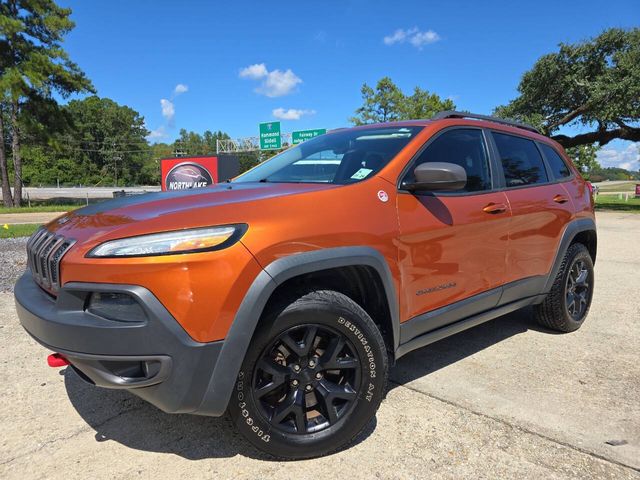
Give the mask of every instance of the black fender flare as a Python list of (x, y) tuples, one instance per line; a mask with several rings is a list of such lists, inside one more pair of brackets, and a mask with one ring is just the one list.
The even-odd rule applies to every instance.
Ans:
[(579, 218), (581, 219), (574, 220), (567, 224), (561, 238), (551, 270), (548, 275), (545, 285), (541, 293), (546, 294), (550, 292), (556, 277), (558, 273), (567, 250), (577, 235), (582, 232), (589, 231), (593, 231), (596, 235), (596, 226), (595, 221), (591, 218)]
[(324, 249), (295, 254), (275, 260), (261, 271), (253, 282), (239, 307), (215, 365), (202, 401), (194, 413), (215, 416), (220, 416), (225, 412), (248, 347), (263, 311), (274, 290), (285, 281), (303, 274), (340, 267), (353, 266), (371, 266), (379, 275), (383, 285), (391, 317), (394, 350), (398, 348), (400, 336), (399, 310), (397, 297), (388, 263), (379, 251), (370, 247), (358, 246)]

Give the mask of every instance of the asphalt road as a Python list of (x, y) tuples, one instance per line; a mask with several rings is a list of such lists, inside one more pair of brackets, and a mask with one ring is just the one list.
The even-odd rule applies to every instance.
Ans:
[(56, 199), (78, 199), (113, 198), (113, 192), (123, 190), (128, 192), (141, 193), (147, 192), (160, 191), (160, 186), (123, 187), (112, 187), (63, 187), (59, 188), (53, 187), (25, 187), (23, 190), (23, 197), (28, 197), (33, 200)]
[(9, 225), (22, 224), (40, 224), (47, 223), (67, 212), (61, 211), (63, 212), (30, 212), (24, 213), (20, 212), (18, 213), (0, 214), (0, 225), (9, 224)]
[(640, 303), (637, 296), (640, 267), (640, 214), (598, 213), (599, 251), (596, 267), (596, 290), (591, 312), (583, 328), (573, 334), (557, 335), (535, 326), (529, 310), (516, 312), (407, 355), (392, 369), (389, 393), (372, 424), (353, 446), (326, 458), (296, 462), (277, 462), (256, 451), (235, 433), (228, 419), (168, 415), (124, 392), (103, 390), (86, 385), (69, 370), (58, 371), (45, 366), (46, 351), (29, 338), (17, 323), (10, 293), (0, 294), (0, 340), (2, 344), (0, 406), (0, 478), (241, 478), (384, 478), (509, 478), (554, 479), (575, 478), (640, 479)]

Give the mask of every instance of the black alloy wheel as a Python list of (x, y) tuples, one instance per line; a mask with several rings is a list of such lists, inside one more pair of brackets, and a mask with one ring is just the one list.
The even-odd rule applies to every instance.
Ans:
[(337, 423), (353, 407), (361, 381), (360, 366), (353, 344), (341, 333), (329, 327), (310, 324), (291, 328), (283, 333), (264, 351), (260, 360), (256, 365), (253, 377), (253, 394), (261, 414), (275, 427), (289, 433), (306, 434), (312, 432), (317, 432)]
[(581, 319), (587, 309), (589, 300), (590, 289), (589, 276), (589, 270), (584, 260), (577, 258), (570, 267), (567, 277), (565, 289), (565, 299), (567, 311), (576, 322)]
[(388, 374), (388, 357), (387, 348), (379, 327), (362, 307), (341, 292), (318, 289), (286, 292), (269, 306), (263, 315), (253, 336), (239, 372), (229, 407), (229, 413), (238, 431), (257, 448), (279, 458), (296, 459), (317, 457), (336, 451), (348, 445), (370, 424), (384, 396)]

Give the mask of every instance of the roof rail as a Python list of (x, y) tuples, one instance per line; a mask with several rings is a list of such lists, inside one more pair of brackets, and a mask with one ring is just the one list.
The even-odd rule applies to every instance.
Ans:
[(491, 116), (455, 111), (440, 111), (432, 117), (432, 120), (436, 120), (452, 118), (469, 118), (488, 121), (516, 127), (536, 133), (540, 134), (541, 132), (533, 126), (523, 123)]

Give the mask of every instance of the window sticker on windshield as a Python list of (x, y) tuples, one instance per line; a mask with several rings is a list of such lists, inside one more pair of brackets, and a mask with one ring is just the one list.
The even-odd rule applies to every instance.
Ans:
[(361, 168), (351, 176), (351, 180), (352, 179), (360, 180), (366, 178), (372, 171), (372, 169), (362, 168)]

